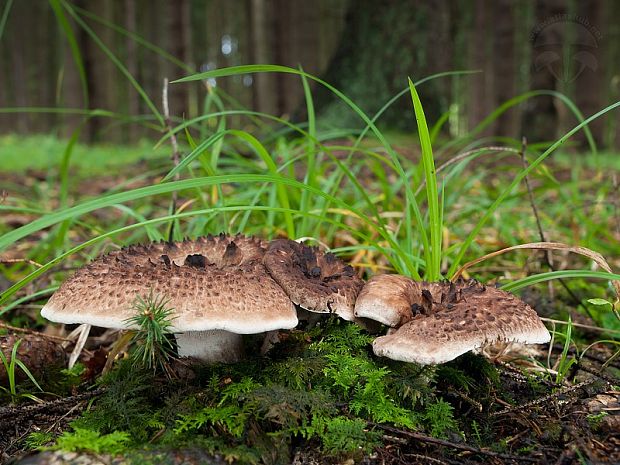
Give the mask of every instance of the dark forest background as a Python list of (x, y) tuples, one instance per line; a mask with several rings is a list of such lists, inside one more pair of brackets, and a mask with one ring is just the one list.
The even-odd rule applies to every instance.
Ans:
[[(83, 80), (66, 34), (49, 2), (41, 0), (16, 0), (10, 8), (0, 47), (0, 132), (55, 132), (66, 136), (83, 120), (79, 116), (45, 112), (13, 112), (15, 107), (47, 107), (71, 109), (102, 109), (133, 116), (149, 113), (142, 98), (102, 47), (106, 47), (138, 82), (154, 103), (160, 106), (163, 78), (176, 79), (192, 72), (243, 64), (266, 63), (300, 66), (339, 88), (370, 114), (407, 85), (407, 76), (417, 79), (439, 72), (455, 70), (481, 70), (478, 74), (434, 80), (420, 90), (430, 121), (445, 117), (444, 135), (452, 137), (466, 133), (505, 101), (531, 90), (543, 89), (561, 92), (573, 100), (586, 117), (620, 98), (620, 2), (599, 0), (514, 1), (510, 0), (314, 0), (210, 0), (76, 0), (72, 4), (79, 19), (68, 18), (85, 71)], [(170, 89), (171, 113), (182, 119), (201, 114), (207, 86), (214, 85), (226, 92), (240, 106), (296, 119), (304, 118), (303, 91), (299, 78), (279, 74), (257, 74), (192, 85), (173, 85)], [(532, 141), (550, 141), (576, 122), (566, 107), (548, 94), (528, 99), (493, 122), (483, 135), (517, 137), (525, 135)], [(83, 137), (89, 140), (132, 141), (150, 135), (143, 125), (110, 123), (102, 118), (91, 118)], [(325, 125), (354, 126), (360, 124), (326, 92), (316, 88), (316, 104)], [(611, 149), (620, 147), (620, 126), (614, 113), (595, 121), (591, 129), (598, 144)], [(405, 95), (382, 119), (383, 126), (408, 130), (414, 125), (410, 100)], [(176, 64), (165, 58), (164, 51), (180, 61)]]

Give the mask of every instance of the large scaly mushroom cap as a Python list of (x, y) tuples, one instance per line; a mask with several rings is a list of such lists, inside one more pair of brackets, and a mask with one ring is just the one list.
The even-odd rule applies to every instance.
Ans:
[[(167, 306), (173, 309), (171, 331), (186, 334), (177, 336), (180, 355), (196, 356), (207, 361), (233, 361), (240, 356), (240, 334), (251, 334), (296, 327), (298, 321), (294, 307), (286, 294), (267, 272), (260, 260), (264, 252), (263, 242), (252, 238), (220, 236), (171, 244), (155, 244), (148, 246), (133, 246), (101, 257), (80, 269), (58, 289), (41, 311), (42, 316), (52, 321), (63, 323), (82, 323), (113, 328), (128, 328), (128, 319), (135, 315), (134, 303), (137, 297), (152, 293), (167, 300)], [(207, 342), (216, 336), (221, 341), (217, 344)], [(213, 334), (214, 329), (226, 334)], [(206, 331), (212, 332), (206, 335), (200, 333)]]
[(512, 294), (493, 287), (487, 287), (473, 280), (468, 281), (460, 280), (455, 283), (420, 283), (420, 286), (409, 286), (400, 298), (410, 302), (411, 315), (408, 321), (390, 334), (377, 338), (373, 343), (373, 349), (376, 355), (402, 361), (423, 364), (438, 364), (447, 362), (469, 351), (477, 349), (491, 343), (502, 341), (533, 344), (550, 342), (550, 334), (534, 310), (528, 305)]
[(186, 240), (178, 242), (163, 242), (140, 245), (134, 245), (109, 253), (110, 257), (119, 257), (126, 262), (127, 266), (142, 265), (152, 261), (158, 261), (164, 254), (172, 262), (180, 266), (184, 264), (187, 257), (193, 255), (202, 255), (205, 259), (206, 263), (213, 264), (220, 268), (238, 265), (254, 261), (261, 260), (267, 248), (267, 242), (255, 237), (249, 237), (238, 234), (234, 236), (222, 234), (216, 236), (210, 235), (192, 240)]
[(271, 275), (280, 285), (294, 303), (307, 310), (320, 313), (335, 313), (344, 319), (350, 321), (354, 319), (353, 310), (356, 298), (364, 283), (361, 279), (356, 276), (352, 267), (347, 265), (331, 253), (322, 253), (318, 248), (309, 246), (287, 239), (279, 239), (271, 242), (264, 257), (263, 262)]

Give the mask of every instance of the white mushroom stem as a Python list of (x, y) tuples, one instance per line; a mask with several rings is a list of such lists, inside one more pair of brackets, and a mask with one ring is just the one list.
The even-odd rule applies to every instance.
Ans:
[(222, 330), (209, 330), (207, 331), (194, 331), (175, 334), (178, 350), (178, 355), (182, 357), (191, 357), (202, 361), (206, 363), (233, 363), (239, 361), (243, 355), (243, 341), (241, 335)]

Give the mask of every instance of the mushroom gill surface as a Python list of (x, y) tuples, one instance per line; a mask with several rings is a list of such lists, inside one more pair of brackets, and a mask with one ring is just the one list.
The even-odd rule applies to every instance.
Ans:
[(278, 239), (271, 242), (263, 259), (264, 264), (272, 277), (284, 290), (294, 303), (307, 310), (320, 313), (336, 313), (343, 319), (351, 321), (355, 319), (353, 312), (355, 301), (364, 284), (363, 280), (356, 276), (354, 269), (331, 253), (323, 253), (316, 247), (312, 247), (287, 239)]

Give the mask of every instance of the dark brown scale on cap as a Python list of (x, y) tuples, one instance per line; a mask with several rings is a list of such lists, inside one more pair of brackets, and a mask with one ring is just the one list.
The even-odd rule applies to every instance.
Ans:
[(170, 267), (171, 265), (171, 261), (169, 256), (165, 254), (164, 254), (160, 256), (161, 260), (162, 260), (166, 267)]
[(318, 248), (309, 246), (287, 239), (279, 239), (271, 242), (269, 247), (263, 259), (264, 264), (271, 275), (285, 291), (293, 302), (305, 309), (313, 312), (326, 313), (334, 312), (344, 319), (354, 320), (353, 307), (358, 294), (363, 285), (363, 281), (357, 277), (350, 266), (346, 265), (333, 254), (320, 252)]
[(240, 264), (243, 259), (243, 253), (239, 247), (238, 247), (234, 241), (227, 244), (224, 253), (222, 257), (222, 266), (232, 266)]
[(208, 265), (204, 256), (199, 254), (191, 254), (193, 255), (189, 255), (185, 258), (184, 265), (187, 266), (199, 268), (204, 268)]

